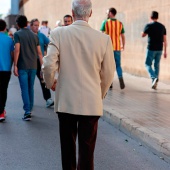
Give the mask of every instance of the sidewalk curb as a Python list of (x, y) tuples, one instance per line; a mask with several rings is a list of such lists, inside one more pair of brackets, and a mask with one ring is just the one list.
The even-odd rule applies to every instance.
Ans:
[(146, 147), (152, 152), (160, 157), (160, 159), (162, 159), (170, 163), (170, 142), (158, 134), (157, 134), (150, 130), (140, 125), (127, 117), (123, 116), (122, 114), (118, 113), (113, 109), (108, 108), (104, 107), (102, 119), (106, 121), (133, 139), (140, 143), (144, 146)]

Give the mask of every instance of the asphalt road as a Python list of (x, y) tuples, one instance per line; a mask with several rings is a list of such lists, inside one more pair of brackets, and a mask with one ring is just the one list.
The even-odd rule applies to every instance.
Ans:
[[(22, 102), (21, 98), (20, 89), (17, 78), (12, 76), (9, 86), (8, 94), (7, 107), (6, 106), (7, 116), (5, 123), (0, 123), (0, 170), (61, 170), (61, 165), (60, 148), (58, 128), (58, 122), (57, 115), (53, 112), (53, 108), (49, 109), (45, 108), (45, 102), (42, 95), (40, 86), (38, 81), (36, 78), (35, 87), (35, 104), (33, 112), (33, 117), (31, 122), (26, 122), (21, 119), (24, 113), (22, 106)], [(135, 141), (131, 139), (101, 119), (100, 118), (99, 124), (98, 135), (95, 152), (95, 170), (170, 170), (170, 165), (152, 153)]]

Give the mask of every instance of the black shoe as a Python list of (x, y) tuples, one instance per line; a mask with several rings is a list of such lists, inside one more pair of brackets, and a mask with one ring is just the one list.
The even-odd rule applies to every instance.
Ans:
[(125, 87), (124, 81), (122, 76), (121, 78), (120, 76), (119, 81), (121, 90), (122, 89), (126, 88)]
[(155, 89), (156, 90), (158, 82), (158, 78), (154, 78), (152, 81), (152, 89)]
[(24, 114), (24, 117), (22, 119), (25, 121), (30, 121), (31, 119), (31, 113), (27, 114)]

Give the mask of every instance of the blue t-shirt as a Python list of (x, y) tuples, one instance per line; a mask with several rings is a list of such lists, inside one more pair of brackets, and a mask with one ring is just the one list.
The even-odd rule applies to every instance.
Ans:
[(11, 71), (12, 63), (12, 59), (11, 52), (15, 51), (14, 50), (14, 43), (13, 41), (9, 36), (2, 32), (0, 32), (0, 71)]
[(49, 40), (43, 33), (39, 32), (38, 31), (38, 36), (41, 49), (42, 54), (44, 57), (44, 53), (45, 45), (46, 47), (49, 43)]

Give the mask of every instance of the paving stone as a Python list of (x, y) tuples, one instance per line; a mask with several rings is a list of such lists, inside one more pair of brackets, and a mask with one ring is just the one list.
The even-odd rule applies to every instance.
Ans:
[(126, 73), (124, 75), (124, 79), (126, 87), (123, 91), (119, 87), (119, 83), (116, 75), (113, 82), (113, 89), (109, 91), (104, 101), (104, 114), (103, 119), (104, 119), (123, 132), (142, 143), (156, 154), (157, 154), (164, 159), (170, 162), (170, 118), (169, 114), (170, 103), (169, 105), (170, 97), (170, 85), (164, 83), (160, 81), (158, 84), (158, 89), (156, 90), (151, 89), (151, 80), (148, 78), (134, 76)]

